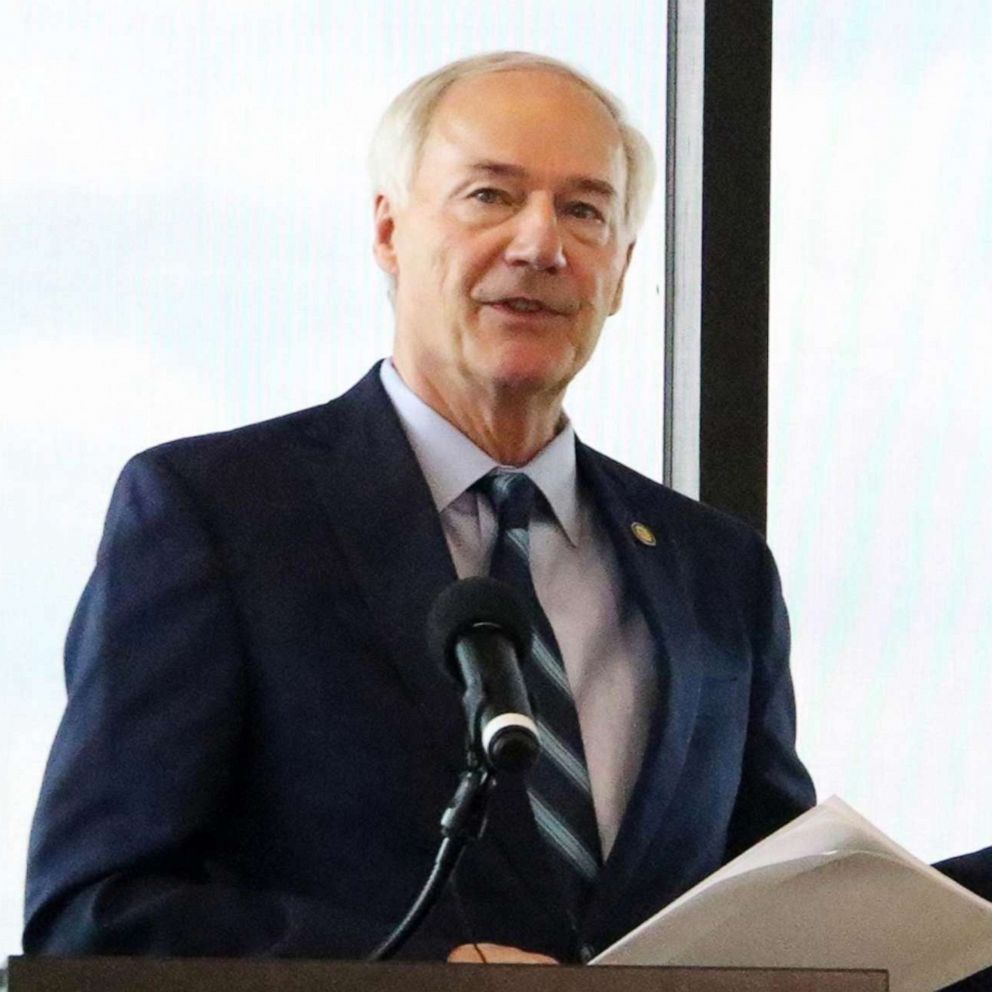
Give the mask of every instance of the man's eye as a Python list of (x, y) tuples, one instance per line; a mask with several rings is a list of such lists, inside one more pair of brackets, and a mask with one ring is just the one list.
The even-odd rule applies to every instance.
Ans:
[(492, 188), (481, 188), (473, 190), (469, 197), (485, 204), (496, 204), (505, 202), (505, 195), (502, 191)]
[(601, 222), (605, 219), (600, 211), (589, 203), (581, 202), (569, 204), (568, 211), (571, 215), (583, 220), (589, 220)]

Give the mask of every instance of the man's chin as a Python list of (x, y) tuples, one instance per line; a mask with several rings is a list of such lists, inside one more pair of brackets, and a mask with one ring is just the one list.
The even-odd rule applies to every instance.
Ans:
[(557, 395), (563, 392), (578, 370), (570, 354), (549, 354), (549, 348), (511, 347), (498, 353), (481, 356), (476, 362), (468, 361), (473, 377), (482, 388), (486, 388), (495, 393), (515, 394), (520, 396), (549, 394)]
[(546, 364), (528, 364), (517, 363), (510, 365), (504, 365), (490, 371), (483, 379), (488, 385), (492, 393), (518, 397), (522, 400), (528, 397), (547, 396), (556, 396), (564, 392), (572, 377), (567, 370), (557, 367), (550, 367)]

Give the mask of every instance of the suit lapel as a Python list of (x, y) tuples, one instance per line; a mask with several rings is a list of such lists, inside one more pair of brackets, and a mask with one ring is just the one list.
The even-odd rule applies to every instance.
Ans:
[[(385, 392), (376, 367), (350, 391), (323, 409), (323, 415), (310, 425), (308, 436), (319, 444), (310, 469), (329, 516), (330, 523), (383, 638), (391, 662), (423, 716), (426, 729), (437, 741), (440, 759), (455, 773), (464, 767), (465, 722), (457, 688), (428, 656), (424, 634), (426, 617), (439, 593), (457, 578), (433, 498), (394, 409)], [(488, 832), (510, 867), (534, 893), (554, 919), (561, 919), (561, 910), (521, 782), (510, 780), (500, 782), (491, 800)]]
[(425, 728), (439, 746), (439, 757), (454, 770), (460, 769), (464, 748), (464, 723), (457, 688), (427, 656), (424, 623), (435, 598), (456, 576), (432, 497), (393, 408), (382, 388), (377, 366), (350, 391), (324, 408), (321, 416), (309, 424), (308, 435), (320, 445), (309, 467), (333, 530), (387, 649), (386, 654), (424, 719)]
[[(577, 450), (579, 471), (594, 500), (600, 519), (612, 541), (627, 589), (641, 609), (654, 640), (659, 699), (650, 723), (642, 766), (614, 845), (604, 866), (586, 915), (587, 927), (596, 929), (623, 897), (655, 838), (677, 785), (685, 761), (699, 700), (701, 673), (696, 627), (688, 613), (679, 572), (679, 552), (658, 510), (657, 491), (641, 493), (627, 483), (603, 457), (579, 443)], [(656, 542), (652, 547), (635, 537), (634, 524), (647, 525)]]

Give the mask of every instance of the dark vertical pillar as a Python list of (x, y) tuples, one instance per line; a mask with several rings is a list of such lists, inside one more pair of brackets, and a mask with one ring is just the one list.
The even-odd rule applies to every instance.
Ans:
[(706, 0), (703, 115), (702, 245), (700, 404), (700, 499), (744, 518), (761, 531), (765, 530), (767, 502), (768, 392), (768, 303), (772, 0)]

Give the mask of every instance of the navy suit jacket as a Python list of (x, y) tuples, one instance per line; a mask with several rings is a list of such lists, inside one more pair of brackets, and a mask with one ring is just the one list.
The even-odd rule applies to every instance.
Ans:
[[(26, 953), (253, 954), (356, 957), (366, 954), (399, 920), (429, 871), (439, 836), (438, 821), (463, 764), (464, 724), (457, 688), (425, 658), (424, 620), (437, 594), (456, 578), (431, 495), (375, 369), (348, 393), (326, 405), (244, 429), (166, 444), (130, 460), (115, 490), (95, 569), (70, 627), (66, 658), (68, 701), (45, 776), (31, 839), (24, 942)], [(566, 925), (521, 782), (506, 780), (496, 788), (486, 834), (466, 854), (458, 873), (463, 915), (447, 894), (403, 953), (437, 958), (470, 937), (517, 945), (570, 960), (582, 943), (599, 951), (742, 850), (813, 804), (813, 787), (794, 750), (794, 704), (788, 664), (788, 626), (773, 560), (760, 537), (740, 522), (689, 500), (578, 444), (578, 470), (615, 548), (629, 595), (635, 596), (655, 640), (659, 696), (636, 789), (577, 935)], [(633, 522), (645, 523), (658, 538), (653, 548), (634, 539)]]

